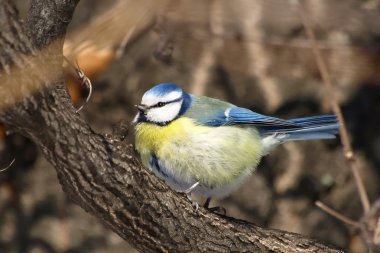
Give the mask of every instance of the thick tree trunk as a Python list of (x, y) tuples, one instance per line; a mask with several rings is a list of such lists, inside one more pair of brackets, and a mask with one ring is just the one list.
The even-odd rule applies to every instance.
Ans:
[(0, 0), (0, 120), (9, 127), (32, 139), (40, 148), (56, 170), (64, 191), (77, 204), (106, 223), (109, 227), (141, 252), (323, 252), (343, 252), (297, 234), (275, 230), (265, 229), (246, 222), (216, 215), (202, 208), (196, 213), (184, 195), (173, 192), (161, 181), (142, 167), (140, 163), (135, 157), (133, 147), (114, 136), (110, 137), (95, 133), (75, 111), (64, 85), (61, 68), (62, 62), (62, 43), (66, 29), (78, 0), (32, 0), (28, 18), (24, 28), (19, 21), (16, 12), (10, 0)]

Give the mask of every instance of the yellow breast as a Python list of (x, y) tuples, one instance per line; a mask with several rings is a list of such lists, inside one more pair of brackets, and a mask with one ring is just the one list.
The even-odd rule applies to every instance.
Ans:
[(169, 142), (172, 142), (178, 140), (185, 140), (189, 133), (194, 133), (206, 130), (207, 126), (196, 126), (193, 120), (188, 118), (180, 118), (173, 121), (169, 124), (165, 126), (159, 126), (154, 124), (148, 123), (140, 123), (136, 126), (135, 130), (136, 140), (136, 148), (140, 153), (151, 152), (157, 153), (162, 145), (163, 146)]
[(166, 146), (170, 143), (175, 143), (186, 140), (189, 132), (194, 131), (192, 132), (199, 131), (198, 127), (195, 127), (193, 120), (186, 118), (180, 118), (173, 121), (165, 126), (161, 126), (150, 123), (140, 123), (136, 125), (135, 130), (135, 145), (137, 150), (140, 154), (143, 164), (148, 167), (149, 158), (152, 153), (158, 154), (161, 148)]
[(229, 183), (244, 175), (249, 175), (252, 170), (256, 167), (262, 155), (262, 148), (258, 133), (255, 128), (249, 127), (225, 126), (217, 127), (199, 126), (191, 119), (183, 117), (176, 120), (165, 126), (159, 126), (147, 123), (141, 123), (136, 126), (136, 148), (140, 154), (144, 165), (148, 167), (149, 158), (152, 153), (156, 154), (167, 166), (177, 181), (181, 180), (186, 182), (195, 179), (206, 185), (224, 185)]

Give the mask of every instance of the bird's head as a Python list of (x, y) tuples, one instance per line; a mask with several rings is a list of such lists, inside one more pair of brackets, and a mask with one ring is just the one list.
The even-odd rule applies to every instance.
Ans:
[(140, 103), (137, 107), (139, 111), (134, 120), (134, 123), (144, 122), (148, 122), (160, 125), (165, 125), (169, 123), (183, 114), (189, 107), (191, 103), (191, 97), (189, 94), (182, 90), (182, 88), (175, 84), (171, 83), (162, 83), (157, 85), (145, 92), (142, 98)]

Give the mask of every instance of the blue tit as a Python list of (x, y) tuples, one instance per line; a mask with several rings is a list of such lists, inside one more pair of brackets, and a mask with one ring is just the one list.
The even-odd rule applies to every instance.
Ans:
[(145, 92), (140, 103), (137, 107), (139, 111), (134, 120), (135, 128), (135, 146), (144, 165), (165, 181), (174, 191), (197, 194), (209, 198), (213, 197), (220, 198), (225, 197), (238, 188), (252, 173), (258, 165), (262, 157), (269, 153), (280, 144), (289, 141), (327, 139), (334, 139), (338, 132), (339, 126), (335, 115), (325, 115), (291, 119), (287, 120), (263, 115), (234, 105), (230, 103), (204, 96), (196, 96), (186, 92), (176, 84), (170, 83), (163, 83), (157, 85)]

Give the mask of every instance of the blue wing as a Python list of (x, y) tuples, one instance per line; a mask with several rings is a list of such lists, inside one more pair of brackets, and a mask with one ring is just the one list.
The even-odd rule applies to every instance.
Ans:
[(241, 125), (252, 125), (260, 127), (283, 128), (299, 128), (302, 126), (296, 122), (293, 122), (273, 117), (263, 115), (244, 108), (238, 107), (230, 107), (226, 109), (218, 112), (210, 119), (208, 119), (201, 123), (210, 126), (235, 125), (243, 124)]
[(315, 116), (285, 120), (256, 113), (248, 109), (235, 106), (235, 105), (218, 100), (206, 97), (198, 97), (192, 96), (192, 104), (184, 116), (195, 119), (199, 124), (209, 126), (215, 126), (244, 125), (253, 126), (257, 128), (262, 136), (270, 135), (276, 133), (286, 134), (286, 140), (330, 139), (335, 138), (335, 136), (338, 132), (339, 126), (335, 115), (329, 115)]
[(298, 118), (286, 120), (274, 117), (266, 116), (249, 110), (244, 108), (236, 107), (230, 107), (222, 112), (217, 112), (213, 118), (205, 120), (203, 124), (210, 126), (241, 125), (251, 125), (257, 127), (261, 135), (265, 136), (277, 133), (286, 134), (286, 140), (300, 140), (323, 139), (333, 139), (338, 132), (339, 126), (335, 115), (327, 115)]

